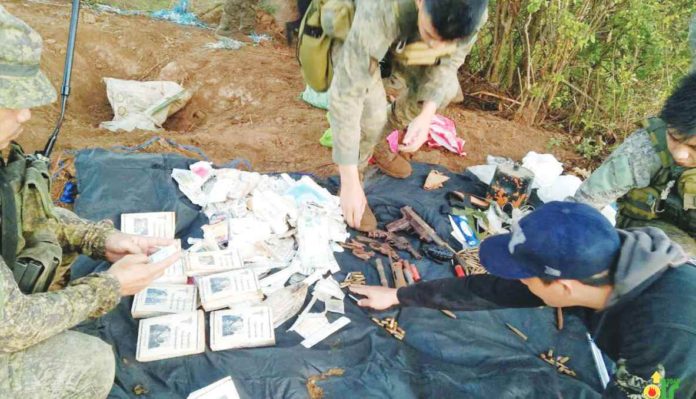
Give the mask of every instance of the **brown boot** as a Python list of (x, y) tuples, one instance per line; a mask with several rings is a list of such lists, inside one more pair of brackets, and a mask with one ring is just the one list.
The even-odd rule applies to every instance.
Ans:
[(367, 233), (371, 232), (377, 229), (377, 220), (374, 214), (367, 204), (360, 223), (360, 225), (356, 230)]
[(403, 179), (409, 177), (412, 173), (412, 169), (410, 163), (404, 157), (399, 154), (394, 154), (386, 148), (378, 148), (374, 151), (374, 158), (377, 165), (386, 175), (396, 178)]

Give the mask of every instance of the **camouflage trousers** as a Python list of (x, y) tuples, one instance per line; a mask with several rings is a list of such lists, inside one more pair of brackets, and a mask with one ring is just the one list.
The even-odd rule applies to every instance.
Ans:
[(22, 351), (0, 354), (0, 398), (30, 398), (34, 399), (49, 398), (93, 399), (106, 398), (113, 384), (115, 372), (115, 362), (112, 347), (98, 338), (72, 331), (66, 331)]
[(223, 8), (223, 13), (216, 33), (225, 36), (229, 36), (236, 32), (240, 32), (246, 34), (252, 33), (255, 29), (256, 15), (258, 0), (227, 0)]
[(655, 227), (660, 229), (673, 241), (680, 245), (689, 257), (696, 257), (696, 240), (683, 230), (669, 222), (658, 219), (647, 221), (630, 218), (619, 214), (617, 217), (617, 227), (621, 228), (642, 227)]
[[(411, 121), (420, 114), (422, 109), (421, 92), (422, 86), (427, 80), (427, 67), (394, 67), (394, 74), (400, 85), (397, 98), (392, 104), (388, 102), (384, 83), (381, 77), (380, 67), (376, 67), (372, 78), (372, 82), (367, 91), (362, 110), (360, 123), (361, 135), (359, 154), (359, 168), (364, 169), (379, 143), (379, 150), (386, 150), (385, 136), (393, 130), (406, 128)], [(446, 99), (440, 108), (444, 108), (457, 97), (461, 90), (458, 80), (453, 84), (441, 89), (446, 92)], [(335, 42), (332, 49), (332, 61), (334, 65), (341, 62), (342, 44)]]

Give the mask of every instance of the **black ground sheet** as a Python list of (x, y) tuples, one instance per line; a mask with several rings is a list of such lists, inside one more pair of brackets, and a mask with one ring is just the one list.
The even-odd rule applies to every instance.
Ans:
[[(419, 308), (402, 308), (398, 320), (407, 333), (403, 342), (394, 339), (370, 320), (370, 314), (383, 318), (397, 312), (367, 312), (346, 298), (346, 316), (352, 320), (350, 324), (311, 349), (300, 346), (302, 338), (294, 332), (285, 332), (296, 318), (290, 320), (276, 330), (277, 345), (273, 347), (213, 352), (208, 348), (204, 354), (140, 364), (135, 359), (138, 323), (129, 315), (133, 297), (126, 297), (115, 310), (99, 320), (81, 325), (80, 330), (100, 337), (114, 347), (117, 367), (115, 384), (110, 397), (119, 398), (136, 397), (135, 390), (145, 398), (184, 398), (191, 392), (226, 376), (231, 376), (243, 398), (307, 398), (307, 378), (334, 368), (344, 369), (344, 375), (317, 382), (327, 398), (599, 398), (600, 384), (582, 323), (571, 311), (566, 312), (564, 330), (556, 331), (555, 309), (546, 308), (469, 312), (457, 312), (458, 319), (450, 319), (439, 311)], [(180, 192), (170, 176), (172, 168), (187, 168), (194, 160), (175, 155), (114, 153), (103, 150), (84, 150), (76, 158), (79, 193), (75, 209), (80, 216), (93, 220), (112, 219), (118, 228), (121, 213), (132, 212), (176, 211), (178, 238), (201, 237), (200, 226), (207, 223), (206, 217)], [(420, 189), (432, 166), (416, 164), (413, 176), (404, 181), (377, 174), (366, 182), (367, 197), (381, 224), (396, 219), (402, 206), (410, 205), (444, 237), (449, 237), (449, 221), (439, 212), (448, 190), (478, 191), (480, 187), (475, 178), (443, 171), (451, 177), (443, 189), (429, 192)], [(371, 265), (346, 252), (335, 254), (342, 270), (334, 277), (341, 282), (348, 271), (363, 271), (369, 284), (379, 285), (377, 273)], [(538, 356), (554, 347), (554, 354), (571, 357), (567, 365), (578, 373), (576, 378), (562, 375)], [(451, 267), (423, 260), (416, 262), (424, 280), (452, 277)], [(73, 268), (73, 278), (108, 268), (108, 264), (81, 257)], [(525, 342), (505, 326), (507, 322), (530, 337)], [(335, 178), (321, 183), (336, 192)]]

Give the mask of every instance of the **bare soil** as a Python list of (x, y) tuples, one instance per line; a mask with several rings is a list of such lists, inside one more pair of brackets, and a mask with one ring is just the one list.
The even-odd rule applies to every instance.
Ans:
[[(212, 50), (204, 48), (204, 44), (216, 41), (213, 30), (187, 27), (148, 18), (101, 13), (84, 6), (80, 20), (68, 116), (57, 144), (57, 150), (139, 144), (156, 135), (173, 139), (179, 143), (197, 146), (218, 163), (237, 158), (249, 159), (256, 171), (299, 171), (326, 175), (335, 173), (330, 150), (319, 145), (319, 138), (328, 126), (324, 111), (313, 108), (298, 98), (304, 87), (294, 53), (279, 37), (280, 30), (267, 18), (259, 19), (274, 36), (274, 40), (255, 46), (250, 43), (239, 50)], [(462, 157), (441, 151), (423, 149), (413, 157), (417, 161), (440, 164), (458, 172), (467, 166), (485, 162), (486, 155), (493, 154), (519, 159), (529, 151), (547, 152), (546, 145), (557, 133), (525, 126), (479, 110), (466, 109), (462, 104), (453, 104), (442, 113), (455, 121), (460, 135), (465, 139), (468, 156)], [(98, 127), (100, 122), (112, 119), (113, 115), (106, 96), (104, 77), (138, 80), (174, 80), (195, 93), (187, 106), (168, 120), (163, 132), (113, 133)], [(2, 2), (9, 11), (24, 20), (38, 31), (44, 39), (43, 69), (57, 88), (61, 85), (70, 9), (68, 2), (26, 2), (11, 0)], [(28, 150), (42, 149), (60, 111), (57, 103), (37, 110), (19, 142)], [(556, 153), (561, 159), (568, 154)]]

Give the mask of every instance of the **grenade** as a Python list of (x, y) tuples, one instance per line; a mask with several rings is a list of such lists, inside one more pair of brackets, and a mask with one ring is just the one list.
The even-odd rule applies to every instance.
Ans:
[(503, 209), (509, 204), (514, 208), (518, 208), (526, 204), (529, 198), (531, 192), (534, 175), (530, 170), (519, 165), (502, 164), (497, 167), (486, 198), (490, 201), (494, 201)]
[(439, 263), (450, 262), (453, 258), (454, 254), (449, 249), (435, 245), (430, 244), (426, 244), (421, 247), (421, 251), (429, 258)]

